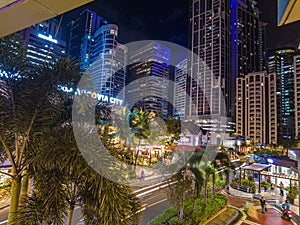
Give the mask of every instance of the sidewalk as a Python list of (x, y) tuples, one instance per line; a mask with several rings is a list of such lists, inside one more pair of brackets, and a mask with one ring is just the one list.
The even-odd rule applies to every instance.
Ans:
[(0, 201), (0, 210), (4, 209), (5, 208), (10, 206), (10, 196), (9, 198), (5, 198)]
[(165, 180), (171, 176), (171, 174), (163, 174), (159, 173), (155, 170), (153, 170), (149, 168), (145, 168), (144, 171), (144, 175), (143, 179), (140, 175), (141, 174), (141, 170), (137, 170), (136, 175), (137, 178), (132, 180), (128, 181), (128, 184), (135, 189), (135, 188), (139, 188), (147, 186), (161, 182)]
[[(292, 225), (297, 223), (290, 222), (285, 220), (281, 218), (281, 214), (279, 210), (276, 209), (276, 208), (269, 204), (267, 206), (267, 213), (263, 214), (261, 210), (260, 202), (258, 200), (241, 198), (237, 197), (234, 197), (226, 193), (222, 193), (227, 196), (228, 200), (228, 205), (235, 207), (240, 210), (243, 214), (243, 216), (241, 220), (236, 224), (239, 225)], [(244, 206), (246, 202), (250, 203), (254, 205), (258, 215), (258, 220), (253, 219), (246, 215), (244, 211)]]

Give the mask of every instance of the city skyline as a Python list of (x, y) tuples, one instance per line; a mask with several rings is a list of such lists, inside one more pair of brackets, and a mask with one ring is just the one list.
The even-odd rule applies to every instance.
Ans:
[[(172, 4), (155, 0), (150, 2), (146, 1), (134, 1), (125, 0), (121, 1), (113, 0), (108, 2), (101, 0), (95, 0), (94, 2), (69, 12), (67, 15), (71, 14), (76, 11), (80, 11), (85, 8), (89, 7), (111, 23), (116, 23), (122, 32), (120, 34), (120, 42), (124, 44), (129, 42), (141, 40), (158, 40), (169, 41), (187, 47), (188, 34), (188, 13), (189, 1), (178, 0), (172, 1)], [(286, 47), (297, 47), (300, 41), (300, 37), (296, 37), (292, 34), (300, 33), (299, 21), (282, 27), (277, 27), (277, 0), (271, 0), (265, 1), (261, 0), (257, 0), (257, 7), (260, 12), (260, 19), (267, 24), (266, 30), (267, 34), (267, 48), (272, 49)]]

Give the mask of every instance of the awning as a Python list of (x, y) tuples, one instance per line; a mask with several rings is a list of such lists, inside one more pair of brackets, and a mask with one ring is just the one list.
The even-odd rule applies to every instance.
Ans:
[(78, 7), (93, 1), (94, 0), (0, 0), (0, 37), (6, 36), (10, 34), (18, 31), (28, 27), (32, 25), (54, 17), (64, 13)]
[(271, 165), (263, 164), (258, 164), (254, 163), (253, 164), (242, 166), (244, 167), (240, 167), (242, 168), (240, 169), (249, 170), (260, 172), (269, 168), (270, 166), (271, 168)]

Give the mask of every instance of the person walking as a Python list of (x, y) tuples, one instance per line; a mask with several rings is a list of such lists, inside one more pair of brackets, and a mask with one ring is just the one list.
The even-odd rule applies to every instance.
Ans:
[(266, 211), (266, 202), (264, 197), (263, 196), (260, 200), (262, 211), (262, 213), (265, 213)]
[(282, 180), (279, 185), (280, 191), (280, 195), (283, 196), (284, 196), (284, 183), (283, 185)]
[(145, 175), (144, 170), (141, 170), (141, 174), (140, 179), (144, 179)]
[(273, 183), (271, 183), (271, 195), (275, 195), (275, 184)]

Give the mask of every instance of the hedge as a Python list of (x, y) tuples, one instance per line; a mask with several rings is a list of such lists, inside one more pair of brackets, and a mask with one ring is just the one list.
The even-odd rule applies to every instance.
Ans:
[[(192, 211), (193, 200), (189, 200), (185, 201), (184, 219), (180, 220), (176, 214), (176, 211), (174, 207), (172, 207), (161, 214), (148, 223), (148, 225), (183, 225), (181, 224), (190, 225), (200, 225), (205, 223), (209, 219), (219, 212), (222, 209), (226, 206), (227, 202), (227, 198), (223, 194), (216, 193), (215, 199), (207, 198), (207, 203), (205, 206), (203, 203), (203, 196), (196, 200), (196, 205), (194, 211)], [(210, 194), (207, 195), (210, 196)]]

